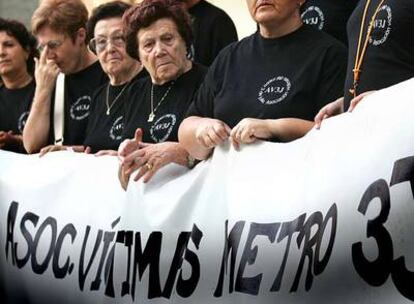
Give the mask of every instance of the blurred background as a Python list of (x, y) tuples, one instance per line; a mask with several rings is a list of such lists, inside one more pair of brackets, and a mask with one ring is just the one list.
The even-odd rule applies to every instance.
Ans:
[[(232, 19), (236, 26), (238, 33), (240, 39), (249, 35), (257, 29), (249, 14), (245, 0), (206, 0), (209, 2), (223, 9)], [(0, 17), (7, 18), (16, 19), (24, 23), (29, 29), (31, 16), (41, 0), (0, 0)], [(108, 1), (109, 0), (83, 0), (90, 11), (93, 7), (97, 6)], [(123, 2), (134, 3), (139, 2), (139, 0), (126, 0)]]

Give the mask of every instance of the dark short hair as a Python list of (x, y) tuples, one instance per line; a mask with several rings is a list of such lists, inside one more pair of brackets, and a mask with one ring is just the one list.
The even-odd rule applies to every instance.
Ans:
[(183, 3), (178, 0), (143, 0), (142, 2), (130, 8), (123, 16), (124, 28), (126, 32), (126, 48), (127, 52), (131, 57), (139, 60), (138, 47), (139, 49), (137, 34), (140, 29), (148, 27), (152, 24), (160, 19), (167, 18), (172, 20), (176, 24), (178, 32), (185, 42), (187, 50), (189, 50), (191, 46), (193, 38), (191, 23), (191, 19)]
[(34, 57), (38, 57), (38, 52), (36, 48), (37, 44), (36, 39), (26, 28), (23, 24), (16, 20), (6, 19), (0, 18), (0, 32), (6, 32), (10, 36), (15, 38), (21, 46), (24, 49), (28, 52), (29, 56), (26, 62), (28, 72), (33, 75), (34, 71)]
[(94, 36), (94, 32), (96, 24), (101, 20), (113, 18), (118, 18), (116, 17), (122, 18), (125, 11), (131, 7), (131, 5), (121, 1), (113, 1), (101, 5), (93, 9), (92, 13), (87, 23), (87, 41), (90, 41)]

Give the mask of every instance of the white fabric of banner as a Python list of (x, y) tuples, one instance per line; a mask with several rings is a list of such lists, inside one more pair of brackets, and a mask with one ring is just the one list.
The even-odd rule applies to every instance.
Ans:
[(238, 152), (227, 144), (216, 149), (211, 159), (201, 163), (191, 170), (175, 165), (164, 167), (149, 184), (130, 182), (126, 193), (121, 189), (117, 180), (118, 162), (115, 158), (64, 152), (51, 153), (41, 158), (0, 152), (0, 287), (6, 303), (137, 303), (383, 303), (409, 303), (413, 301), (414, 242), (412, 237), (414, 208), (413, 190), (414, 180), (414, 127), (413, 79), (369, 96), (354, 111), (324, 121), (321, 130), (313, 130), (303, 138), (287, 144), (262, 142), (243, 147)]

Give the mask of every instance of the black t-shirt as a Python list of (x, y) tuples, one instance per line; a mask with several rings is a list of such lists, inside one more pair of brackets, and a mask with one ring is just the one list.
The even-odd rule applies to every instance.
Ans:
[[(374, 22), (374, 26), (361, 69), (360, 80), (357, 90), (357, 94), (372, 90), (378, 90), (390, 86), (408, 79), (414, 77), (414, 0), (386, 0), (382, 6)], [(353, 85), (353, 70), (354, 68), (362, 17), (366, 1), (361, 1), (352, 15), (348, 23), (349, 55), (346, 81), (344, 90), (345, 102), (345, 109), (347, 109), (352, 98), (349, 90)], [(366, 17), (366, 21), (364, 26), (363, 41), (365, 40), (368, 24), (381, 0), (372, 0)]]
[[(89, 146), (94, 153), (100, 150), (117, 150), (121, 142), (124, 125), (125, 107), (128, 89), (135, 81), (148, 75), (145, 69), (144, 69), (139, 73), (129, 82), (125, 84), (117, 86), (113, 86), (108, 83), (98, 89), (93, 96), (88, 125), (84, 146)], [(108, 114), (108, 104), (110, 109)]]
[(319, 30), (323, 30), (345, 44), (347, 44), (346, 24), (348, 20), (359, 0), (307, 0), (302, 7), (301, 15), (303, 22)]
[[(194, 63), (192, 69), (182, 75), (174, 81), (161, 85), (153, 85), (150, 77), (147, 77), (136, 82), (128, 90), (128, 101), (123, 138), (133, 138), (137, 128), (142, 128), (143, 132), (143, 142), (156, 143), (167, 141), (178, 141), (178, 128), (198, 88), (202, 82), (206, 73), (206, 68)], [(147, 121), (151, 112), (151, 87), (153, 86), (153, 104), (155, 117), (152, 122)]]
[(265, 39), (257, 32), (237, 43), (233, 44), (221, 52), (209, 70), (187, 115), (216, 118), (225, 122), (232, 128), (242, 119), (247, 117), (264, 119), (297, 118), (312, 120), (319, 109), (328, 102), (342, 95), (342, 89), (346, 65), (346, 49), (340, 42), (323, 32), (315, 30), (305, 25), (294, 32), (282, 37), (274, 39)]
[[(65, 75), (65, 113), (64, 132), (63, 136), (64, 138), (63, 145), (82, 145), (85, 138), (93, 93), (101, 86), (108, 82), (108, 77), (103, 71), (99, 62), (97, 61), (83, 70), (73, 74)], [(54, 114), (54, 94), (53, 92), (51, 103), (50, 127), (49, 138), (49, 144), (53, 144), (54, 140)]]
[(188, 10), (193, 20), (194, 44), (193, 42), (194, 61), (202, 64), (209, 67), (219, 52), (227, 45), (238, 40), (237, 32), (234, 24), (230, 17), (221, 9), (203, 0), (202, 0)]
[(7, 89), (4, 85), (0, 85), (0, 131), (13, 131), (14, 134), (22, 134), (26, 122), (28, 117), (32, 101), (34, 96), (35, 86), (35, 82), (33, 81), (29, 83), (29, 84), (22, 88), (16, 89)]

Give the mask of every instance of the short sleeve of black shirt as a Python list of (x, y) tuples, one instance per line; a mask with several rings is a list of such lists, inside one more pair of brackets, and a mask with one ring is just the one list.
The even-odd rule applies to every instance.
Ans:
[[(90, 147), (93, 154), (101, 150), (117, 150), (122, 139), (122, 135), (124, 126), (125, 110), (127, 91), (129, 87), (133, 85), (134, 82), (148, 75), (148, 74), (144, 69), (139, 73), (129, 82), (123, 85), (117, 86), (112, 86), (108, 83), (98, 89), (93, 96), (84, 146)], [(108, 111), (108, 106), (110, 110)]]
[(325, 33), (311, 28), (305, 25), (293, 33), (274, 39), (265, 39), (258, 32), (237, 43), (231, 45), (221, 52), (211, 67), (190, 108), (187, 115), (192, 116), (210, 117), (222, 120), (232, 128), (242, 119), (247, 117), (263, 119), (296, 118), (312, 120), (320, 108), (327, 103), (341, 96), (346, 66), (346, 48), (339, 42)]
[[(133, 138), (137, 128), (143, 129), (143, 142), (156, 143), (167, 141), (178, 141), (178, 128), (184, 117), (194, 95), (204, 78), (206, 72), (206, 68), (193, 62), (193, 68), (182, 75), (172, 83), (170, 82), (163, 85), (153, 85), (150, 77), (145, 78), (134, 83), (128, 91), (128, 100), (123, 138)], [(152, 122), (148, 121), (149, 115), (151, 111), (151, 87), (153, 86), (154, 95), (153, 106), (155, 110), (155, 117)]]
[[(414, 30), (414, 1), (410, 0), (387, 0), (382, 5), (374, 21), (374, 25), (361, 68), (360, 80), (357, 89), (357, 94), (369, 91), (382, 89), (414, 77)], [(348, 25), (349, 49), (349, 55), (345, 87), (344, 89), (345, 105), (345, 109), (347, 109), (353, 96), (349, 92), (353, 85), (353, 72), (355, 61), (363, 11), (365, 7), (366, 1), (361, 1), (350, 18)], [(365, 38), (367, 26), (380, 2), (380, 0), (372, 0), (368, 10), (364, 27), (363, 37)]]
[(230, 17), (221, 9), (203, 0), (202, 0), (188, 10), (193, 19), (194, 45), (194, 61), (209, 67), (214, 59), (223, 48), (233, 42), (237, 41), (238, 39), (236, 28)]
[(307, 0), (302, 7), (301, 16), (304, 23), (313, 27), (319, 30), (322, 30), (331, 35), (345, 44), (347, 44), (347, 40), (346, 25), (349, 18), (356, 6), (359, 0)]
[[(63, 135), (64, 139), (63, 144), (68, 145), (82, 145), (85, 138), (93, 93), (97, 89), (108, 81), (108, 77), (103, 71), (99, 62), (97, 61), (83, 70), (73, 74), (65, 75), (65, 109), (64, 133)], [(50, 127), (49, 138), (49, 144), (54, 143), (54, 96), (53, 94), (51, 105)]]
[(22, 88), (16, 89), (7, 89), (4, 85), (0, 85), (0, 131), (13, 131), (14, 134), (22, 134), (26, 121), (28, 117), (34, 94), (35, 88), (35, 82), (33, 81), (29, 83), (29, 84)]

